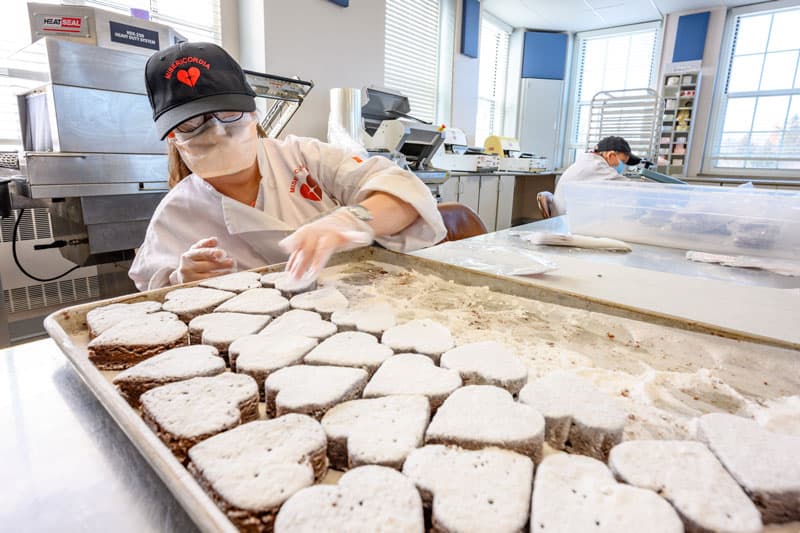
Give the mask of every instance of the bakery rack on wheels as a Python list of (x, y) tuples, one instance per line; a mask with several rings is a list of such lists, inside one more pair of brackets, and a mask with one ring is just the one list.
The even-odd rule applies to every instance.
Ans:
[(627, 140), (631, 147), (632, 152), (646, 159), (654, 160), (657, 145), (659, 97), (657, 92), (649, 88), (641, 89), (611, 90), (598, 92), (592, 99), (589, 111), (586, 145), (586, 151), (590, 150), (602, 139), (609, 136), (620, 136)]

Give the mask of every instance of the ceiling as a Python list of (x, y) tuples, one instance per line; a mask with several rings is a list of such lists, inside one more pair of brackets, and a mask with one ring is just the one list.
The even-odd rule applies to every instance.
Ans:
[(511, 26), (530, 29), (564, 31), (581, 31), (619, 26), (629, 24), (658, 20), (668, 13), (697, 9), (719, 7), (733, 7), (756, 3), (756, 0), (481, 0), (482, 7)]

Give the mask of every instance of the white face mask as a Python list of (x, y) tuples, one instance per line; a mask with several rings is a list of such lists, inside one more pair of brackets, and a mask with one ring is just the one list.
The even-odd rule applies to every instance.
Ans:
[(205, 179), (232, 174), (249, 168), (256, 161), (258, 144), (257, 121), (254, 113), (246, 113), (236, 122), (223, 123), (213, 117), (194, 131), (187, 133), (175, 132), (174, 143), (187, 167), (198, 176)]

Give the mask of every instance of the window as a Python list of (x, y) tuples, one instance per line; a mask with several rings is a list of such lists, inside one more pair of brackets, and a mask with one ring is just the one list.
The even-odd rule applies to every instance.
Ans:
[(438, 77), (440, 0), (386, 0), (384, 84), (387, 88), (398, 90), (410, 99), (411, 115), (422, 120), (435, 121), (437, 107)]
[[(0, 38), (0, 151), (15, 151), (21, 145), (16, 94), (35, 87), (41, 83), (7, 76), (10, 70), (26, 70), (26, 65), (22, 62), (15, 62), (9, 59), (10, 56), (30, 43), (30, 33), (26, 0), (12, 0), (4, 4), (5, 26)], [(220, 43), (220, 17), (219, 0), (85, 0), (71, 2), (75, 4), (97, 7), (127, 14), (131, 8), (150, 10), (151, 20), (171, 26), (188, 39), (194, 41), (200, 40)], [(60, 0), (38, 0), (44, 3), (60, 4)]]
[(800, 7), (764, 10), (753, 6), (732, 11), (726, 40), (728, 53), (721, 63), (719, 92), (713, 121), (711, 149), (704, 162), (704, 171), (727, 174), (796, 175), (800, 165), (800, 71), (798, 65), (800, 58)]
[(509, 42), (511, 31), (505, 24), (484, 12), (481, 17), (480, 47), (479, 54), (479, 83), (477, 116), (475, 140), (477, 146), (482, 146), (487, 137), (493, 135), (502, 135), (505, 115), (505, 101), (508, 67)]
[(568, 163), (574, 161), (575, 153), (586, 150), (586, 145), (589, 111), (592, 99), (598, 92), (610, 90), (637, 89), (653, 87), (657, 64), (656, 60), (659, 38), (659, 23), (648, 23), (628, 27), (577, 33), (575, 44), (575, 58), (571, 80), (574, 80), (571, 94), (569, 144), (570, 151)]

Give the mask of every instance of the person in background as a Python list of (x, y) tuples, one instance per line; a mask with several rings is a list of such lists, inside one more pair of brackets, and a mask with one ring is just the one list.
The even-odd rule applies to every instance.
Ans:
[(576, 161), (563, 172), (556, 185), (551, 215), (556, 216), (566, 214), (567, 208), (564, 197), (563, 184), (581, 181), (625, 180), (624, 173), (626, 166), (637, 166), (642, 159), (632, 154), (629, 143), (621, 137), (611, 136), (602, 139), (591, 152), (582, 153), (577, 156)]
[(181, 43), (151, 55), (145, 69), (146, 86), (158, 135), (167, 139), (170, 190), (157, 207), (128, 275), (142, 291), (288, 260), (287, 269), (296, 280), (315, 278), (333, 253), (371, 244), (374, 240), (389, 249), (399, 251), (416, 250), (437, 243), (447, 234), (434, 199), (423, 182), (385, 158), (375, 157), (366, 160), (315, 139), (290, 136), (283, 140), (266, 138), (255, 113), (255, 94), (239, 64), (219, 46), (209, 43)]

